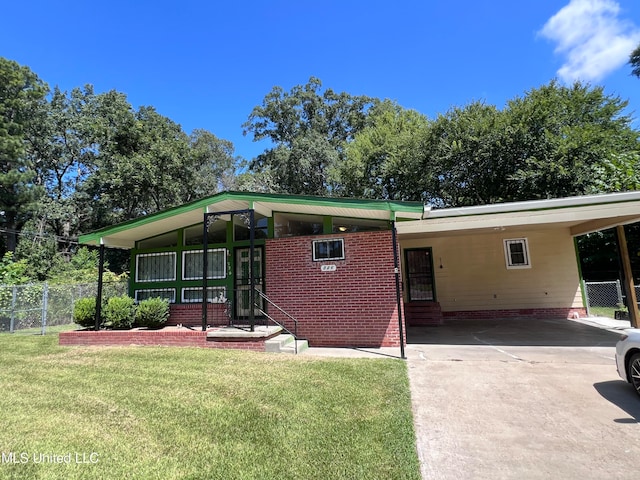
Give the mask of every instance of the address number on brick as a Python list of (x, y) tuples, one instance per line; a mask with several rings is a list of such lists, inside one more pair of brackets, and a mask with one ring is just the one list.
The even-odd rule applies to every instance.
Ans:
[(321, 271), (324, 272), (333, 272), (337, 270), (337, 266), (333, 264), (329, 264), (331, 265), (321, 265)]

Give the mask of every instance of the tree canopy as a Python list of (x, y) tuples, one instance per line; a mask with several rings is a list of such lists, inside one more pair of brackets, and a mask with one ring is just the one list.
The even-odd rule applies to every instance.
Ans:
[[(200, 128), (189, 132), (151, 106), (132, 107), (125, 94), (114, 90), (96, 94), (91, 84), (65, 91), (56, 86), (51, 89), (31, 69), (0, 57), (0, 226), (4, 235), (0, 253), (13, 252), (4, 263), (21, 262), (16, 268), (36, 279), (47, 278), (73, 264), (78, 248), (73, 239), (81, 233), (155, 212), (225, 190), (231, 190), (425, 201), (437, 206), (460, 206), (640, 189), (640, 157), (639, 132), (634, 128), (624, 99), (587, 84), (563, 85), (554, 80), (511, 99), (501, 108), (480, 101), (454, 107), (431, 119), (394, 101), (334, 91), (314, 77), (288, 91), (276, 85), (250, 113), (241, 128), (256, 141), (268, 140), (270, 146), (252, 160), (237, 157), (232, 143)], [(640, 46), (629, 59), (640, 77)], [(85, 254), (77, 260), (82, 264), (92, 263), (92, 256)]]

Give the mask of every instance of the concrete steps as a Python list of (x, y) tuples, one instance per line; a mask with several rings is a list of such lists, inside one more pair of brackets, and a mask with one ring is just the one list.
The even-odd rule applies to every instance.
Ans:
[(297, 340), (290, 334), (280, 334), (275, 337), (265, 341), (265, 350), (266, 352), (295, 354), (297, 345), (297, 353), (300, 353), (308, 348), (308, 340)]
[(443, 317), (439, 303), (431, 301), (419, 301), (413, 302), (405, 303), (404, 308), (406, 322), (408, 326), (438, 326), (443, 324)]

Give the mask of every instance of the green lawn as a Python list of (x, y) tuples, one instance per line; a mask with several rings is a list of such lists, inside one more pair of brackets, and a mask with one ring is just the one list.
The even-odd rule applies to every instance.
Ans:
[(51, 479), (129, 478), (134, 479), (419, 479), (406, 366), (400, 359), (318, 359), (309, 357), (189, 348), (137, 347), (59, 347), (57, 335), (37, 336), (0, 335), (0, 478)]

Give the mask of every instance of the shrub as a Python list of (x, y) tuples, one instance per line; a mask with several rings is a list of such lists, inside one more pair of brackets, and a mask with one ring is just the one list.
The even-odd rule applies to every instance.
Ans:
[(103, 312), (105, 320), (105, 326), (115, 329), (130, 329), (133, 325), (135, 317), (135, 306), (134, 299), (126, 295), (114, 297), (109, 298)]
[(77, 300), (74, 305), (73, 314), (73, 319), (76, 324), (85, 327), (95, 327), (96, 303), (96, 297), (85, 297)]
[(158, 298), (151, 298), (141, 301), (137, 307), (135, 315), (135, 320), (137, 325), (149, 328), (160, 328), (166, 323), (169, 317), (169, 303), (166, 299)]

